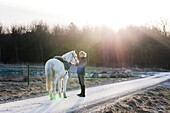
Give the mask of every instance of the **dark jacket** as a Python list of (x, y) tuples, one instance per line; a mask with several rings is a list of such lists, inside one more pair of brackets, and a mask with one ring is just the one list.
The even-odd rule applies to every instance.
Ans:
[(87, 65), (87, 61), (86, 57), (82, 57), (81, 59), (80, 57), (79, 63), (77, 69), (77, 74), (81, 75), (85, 75), (85, 66)]

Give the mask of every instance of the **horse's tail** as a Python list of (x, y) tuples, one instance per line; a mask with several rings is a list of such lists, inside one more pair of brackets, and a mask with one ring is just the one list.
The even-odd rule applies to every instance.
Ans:
[(48, 91), (52, 91), (52, 81), (53, 71), (51, 66), (47, 63), (45, 66), (46, 82), (46, 90)]

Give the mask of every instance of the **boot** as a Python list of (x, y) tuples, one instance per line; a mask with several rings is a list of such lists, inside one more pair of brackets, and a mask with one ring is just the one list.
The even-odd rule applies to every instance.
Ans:
[(82, 86), (81, 84), (81, 93), (77, 94), (77, 96), (83, 95), (82, 94), (82, 89), (83, 91)]
[(82, 85), (82, 94), (78, 96), (82, 97), (85, 97), (85, 85)]

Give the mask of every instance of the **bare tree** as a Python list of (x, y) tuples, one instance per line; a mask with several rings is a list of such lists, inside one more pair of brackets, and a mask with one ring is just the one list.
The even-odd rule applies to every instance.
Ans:
[(0, 33), (1, 35), (3, 31), (3, 27), (0, 23)]
[(166, 19), (161, 19), (161, 24), (163, 32), (164, 35), (167, 36), (167, 30), (168, 20)]

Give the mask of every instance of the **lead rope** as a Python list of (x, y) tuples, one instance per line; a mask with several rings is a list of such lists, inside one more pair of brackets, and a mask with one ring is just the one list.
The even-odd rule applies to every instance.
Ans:
[(67, 70), (65, 74), (64, 77), (67, 73)]

